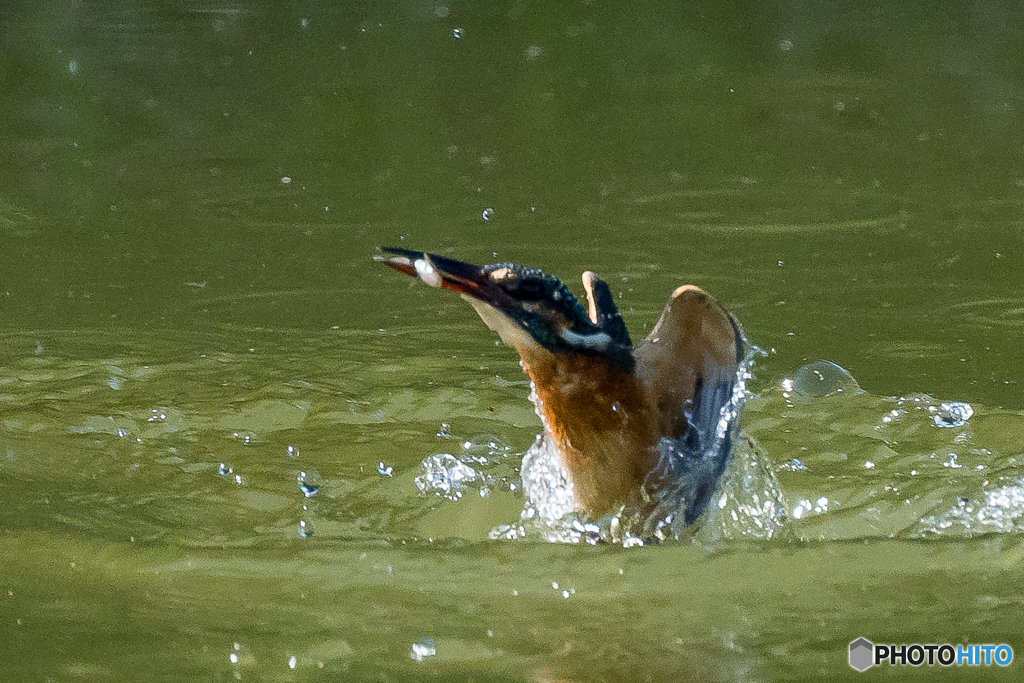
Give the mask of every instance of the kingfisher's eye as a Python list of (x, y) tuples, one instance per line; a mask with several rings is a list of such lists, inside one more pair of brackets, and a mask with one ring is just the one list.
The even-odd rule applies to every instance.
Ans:
[(520, 300), (527, 301), (537, 301), (543, 299), (546, 295), (547, 288), (544, 282), (538, 279), (529, 277), (520, 279), (514, 282), (510, 282), (506, 288), (508, 293)]

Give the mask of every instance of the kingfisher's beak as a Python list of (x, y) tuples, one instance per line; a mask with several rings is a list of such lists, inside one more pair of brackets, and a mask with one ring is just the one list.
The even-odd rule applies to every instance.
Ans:
[(374, 260), (389, 266), (398, 271), (417, 278), (432, 287), (455, 291), (476, 307), (476, 302), (481, 302), (489, 305), (507, 316), (511, 316), (518, 307), (518, 301), (495, 283), (494, 279), (483, 267), (433, 254), (408, 249), (382, 247), (383, 254), (374, 254)]

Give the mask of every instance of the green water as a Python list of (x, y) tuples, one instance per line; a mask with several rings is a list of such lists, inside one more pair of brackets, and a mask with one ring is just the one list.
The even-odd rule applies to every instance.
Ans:
[[(358, 4), (20, 3), (0, 13), (0, 662), (2, 681), (239, 680), (711, 680), (920, 679), (964, 672), (887, 666), (858, 675), (847, 663), (847, 644), (861, 635), (877, 643), (1009, 643), (1019, 655), (1024, 517), (1024, 403), (1019, 352), (1024, 342), (1024, 80), (1020, 69), (1024, 11), (1008, 3), (845, 3), (811, 10), (796, 3), (676, 5), (368, 3)], [(760, 348), (743, 421), (754, 463), (779, 484), (779, 528), (758, 529), (740, 492), (689, 543), (630, 549), (491, 540), (492, 530), (519, 522), (518, 464), (540, 428), (516, 359), (462, 302), (371, 262), (376, 245), (425, 249), (480, 263), (508, 259), (543, 267), (579, 290), (579, 273), (591, 268), (609, 282), (635, 339), (644, 336), (676, 285), (698, 283), (728, 305)], [(418, 490), (424, 460), (440, 453), (473, 454), (480, 477), (451, 499)], [(786, 388), (802, 367), (821, 358), (840, 364), (858, 384), (827, 396)], [(1021, 663), (969, 672), (1016, 681)], [(746, 480), (739, 461), (730, 477), (736, 493)], [(966, 421), (946, 418), (964, 403), (974, 411)]]

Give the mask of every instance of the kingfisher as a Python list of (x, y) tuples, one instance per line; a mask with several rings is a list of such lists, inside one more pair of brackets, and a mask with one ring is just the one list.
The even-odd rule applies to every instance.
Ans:
[(643, 530), (655, 511), (676, 510), (688, 526), (698, 520), (718, 486), (727, 462), (735, 419), (735, 392), (746, 346), (740, 324), (721, 304), (696, 285), (683, 285), (673, 291), (656, 325), (642, 341), (634, 345), (608, 284), (589, 270), (582, 274), (586, 307), (559, 280), (541, 270), (508, 262), (479, 266), (443, 256), (399, 248), (384, 248), (373, 259), (437, 288), (454, 291), (471, 304), (487, 326), (517, 352), (534, 389), (531, 396), (544, 427), (543, 437), (556, 454), (571, 483), (576, 516), (589, 523), (613, 516), (634, 530)]

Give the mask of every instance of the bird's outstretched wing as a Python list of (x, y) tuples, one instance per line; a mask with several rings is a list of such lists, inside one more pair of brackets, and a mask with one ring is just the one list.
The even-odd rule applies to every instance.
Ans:
[(701, 515), (715, 490), (727, 464), (736, 415), (731, 407), (738, 370), (745, 354), (743, 335), (735, 319), (702, 289), (685, 285), (675, 291), (653, 331), (635, 349), (638, 372), (647, 384), (663, 415), (662, 438), (658, 446), (661, 464), (650, 483), (667, 492), (661, 503), (684, 509), (685, 524), (691, 524)]

